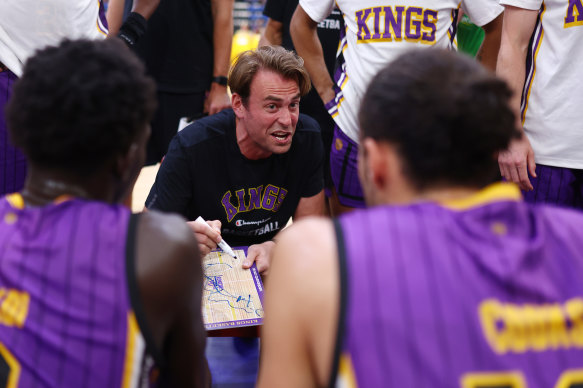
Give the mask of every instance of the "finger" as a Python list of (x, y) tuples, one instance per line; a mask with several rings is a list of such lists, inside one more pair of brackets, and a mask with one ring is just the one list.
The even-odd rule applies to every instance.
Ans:
[(242, 264), (242, 268), (246, 269), (250, 268), (253, 264), (258, 256), (258, 253), (254, 246), (250, 246), (246, 257)]
[(522, 190), (528, 191), (532, 190), (532, 186), (530, 183), (529, 177), (527, 171), (526, 165), (522, 165), (517, 167), (516, 171), (518, 175), (519, 181), (519, 186), (520, 186)]
[(536, 164), (534, 158), (534, 154), (531, 152), (530, 151), (527, 158), (528, 168), (531, 176), (535, 178), (537, 177), (536, 172)]
[(267, 274), (269, 266), (267, 260), (258, 258), (260, 259), (256, 260), (257, 271), (263, 275)]
[(196, 238), (202, 238), (202, 234), (207, 237), (213, 241), (217, 244), (222, 240), (220, 233), (220, 222), (217, 224), (215, 223), (214, 225), (219, 225), (219, 230), (217, 231), (213, 226), (208, 224), (206, 225), (202, 224), (193, 221), (187, 222), (188, 226), (197, 234), (201, 235)]
[(197, 242), (200, 244), (207, 246), (211, 250), (216, 248), (217, 247), (217, 243), (207, 235), (202, 233), (195, 233), (195, 237), (197, 238)]
[(212, 220), (210, 221), (206, 221), (208, 225), (219, 233), (220, 233), (222, 224), (220, 220)]
[(200, 252), (203, 257), (210, 253), (211, 249), (209, 249), (206, 245), (198, 243), (199, 250)]
[(515, 168), (508, 168), (508, 171), (510, 178), (511, 181), (519, 185), (520, 185), (520, 179), (518, 171), (518, 167), (513, 167)]

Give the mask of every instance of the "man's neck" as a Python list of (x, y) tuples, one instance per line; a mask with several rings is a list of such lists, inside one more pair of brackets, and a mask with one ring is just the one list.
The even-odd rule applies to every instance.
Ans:
[(242, 155), (246, 158), (252, 160), (256, 160), (268, 158), (272, 153), (264, 150), (258, 146), (256, 142), (251, 138), (241, 122), (236, 118), (236, 136), (237, 144)]

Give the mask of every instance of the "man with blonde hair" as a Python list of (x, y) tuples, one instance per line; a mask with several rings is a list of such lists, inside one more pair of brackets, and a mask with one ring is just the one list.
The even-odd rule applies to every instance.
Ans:
[(219, 221), (210, 223), (220, 231), (202, 227), (193, 222), (189, 223), (196, 234), (202, 253), (208, 253), (224, 237), (231, 246), (250, 245), (245, 267), (249, 267), (256, 260), (259, 271), (264, 272), (268, 269), (273, 237), (283, 228), (291, 217), (298, 218), (308, 215), (322, 214), (324, 209), (323, 178), (323, 148), (317, 123), (312, 119), (299, 113), (300, 98), (310, 90), (310, 80), (300, 57), (280, 47), (263, 47), (255, 51), (247, 51), (241, 54), (230, 71), (228, 83), (232, 93), (232, 108), (197, 121), (177, 134), (171, 143), (146, 202), (146, 208), (179, 213), (191, 221), (200, 216), (205, 219)]

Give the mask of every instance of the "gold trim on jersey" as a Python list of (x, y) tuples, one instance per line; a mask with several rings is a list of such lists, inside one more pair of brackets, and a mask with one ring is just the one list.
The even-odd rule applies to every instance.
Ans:
[(24, 201), (22, 195), (19, 193), (14, 193), (6, 195), (6, 199), (11, 206), (16, 209), (24, 209)]
[(139, 380), (143, 354), (144, 354), (145, 343), (139, 328), (135, 315), (133, 311), (128, 311), (127, 324), (126, 349), (121, 388), (137, 387)]
[[(543, 41), (544, 35), (544, 29), (542, 23), (543, 17), (546, 10), (546, 4), (543, 2), (542, 6), (543, 8), (539, 18), (540, 34), (540, 39), (538, 40), (538, 44), (534, 49), (534, 53), (532, 61), (532, 65), (533, 72), (529, 82), (526, 86), (526, 93), (524, 103), (524, 108), (521, 113), (521, 122), (524, 127), (529, 100), (536, 73), (536, 62), (539, 51)], [(528, 74), (525, 75), (528, 77)]]
[(17, 388), (19, 379), (21, 372), (21, 368), (20, 364), (14, 355), (6, 348), (2, 342), (0, 342), (0, 354), (9, 367), (9, 373), (7, 382), (6, 387), (9, 388)]
[(443, 206), (455, 210), (465, 210), (470, 208), (487, 204), (494, 202), (506, 200), (513, 201), (518, 201), (522, 199), (522, 196), (518, 186), (512, 183), (504, 183), (500, 182), (488, 186), (474, 194), (464, 198), (439, 202)]
[(355, 376), (354, 369), (351, 359), (350, 355), (344, 351), (340, 357), (338, 369), (338, 373), (335, 386), (337, 388), (356, 388), (358, 387)]

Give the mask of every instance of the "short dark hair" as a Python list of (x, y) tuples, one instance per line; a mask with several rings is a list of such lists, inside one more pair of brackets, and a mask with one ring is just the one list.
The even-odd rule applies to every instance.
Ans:
[(13, 143), (23, 151), (32, 164), (80, 175), (93, 174), (109, 157), (126, 152), (131, 144), (147, 126), (151, 119), (156, 106), (154, 81), (145, 75), (144, 67), (131, 51), (117, 38), (99, 41), (79, 40), (65, 40), (58, 45), (42, 49), (27, 61), (21, 78), (16, 82), (6, 111), (9, 131)]
[(359, 113), (361, 137), (387, 141), (395, 146), (403, 164), (404, 174), (417, 189), (445, 185), (461, 185), (469, 187), (482, 187), (496, 180), (498, 176), (497, 152), (506, 149), (512, 139), (521, 136), (515, 127), (514, 115), (509, 105), (511, 92), (507, 85), (471, 58), (454, 52), (436, 49), (408, 51), (380, 71), (373, 79), (362, 101)]
[(250, 86), (256, 74), (261, 70), (269, 70), (281, 75), (285, 78), (296, 81), (300, 90), (300, 95), (303, 96), (307, 94), (311, 87), (311, 82), (307, 70), (305, 69), (303, 59), (292, 51), (289, 51), (280, 46), (263, 46), (255, 50), (249, 50), (244, 52), (239, 55), (230, 70), (228, 80), (228, 84), (232, 92), (240, 95), (244, 104), (246, 104), (250, 93)]

